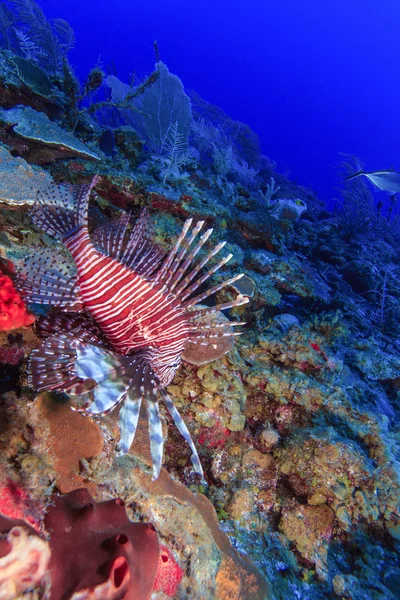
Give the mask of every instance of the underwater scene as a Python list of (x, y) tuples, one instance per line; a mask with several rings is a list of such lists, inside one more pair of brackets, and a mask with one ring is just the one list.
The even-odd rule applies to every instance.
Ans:
[(0, 0), (0, 600), (400, 600), (400, 190), (398, 84), (400, 6), (392, 2), (297, 2), (155, 1), (151, 3), (35, 0)]

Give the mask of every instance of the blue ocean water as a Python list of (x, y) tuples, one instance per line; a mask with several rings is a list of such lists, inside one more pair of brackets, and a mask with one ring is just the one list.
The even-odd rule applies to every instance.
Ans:
[(398, 28), (400, 21), (400, 3), (390, 0), (378, 3), (370, 0), (323, 2), (315, 0), (248, 1), (208, 0), (187, 2), (183, 0), (146, 2), (90, 0), (42, 0), (40, 4), (48, 18), (64, 17), (75, 30), (77, 42), (69, 57), (81, 79), (99, 59), (104, 66), (114, 61), (120, 79), (128, 80), (131, 73), (143, 76), (151, 72), (155, 60), (153, 41), (157, 41), (161, 58), (173, 73), (178, 75), (187, 89), (194, 89), (206, 100), (221, 107), (233, 118), (245, 122), (259, 134), (263, 152), (277, 163), (278, 169), (299, 184), (311, 187), (325, 202), (332, 199), (340, 182), (337, 167), (343, 153), (357, 155), (368, 170), (400, 168), (399, 155), (400, 122), (398, 110), (400, 49), (398, 42)]

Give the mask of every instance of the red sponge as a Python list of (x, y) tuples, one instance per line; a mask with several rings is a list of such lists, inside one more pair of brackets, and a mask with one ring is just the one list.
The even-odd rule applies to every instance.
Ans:
[(176, 595), (178, 588), (183, 576), (183, 572), (175, 560), (173, 554), (164, 545), (160, 545), (160, 550), (157, 573), (154, 583), (153, 591), (161, 591), (172, 599)]
[(14, 287), (12, 280), (7, 276), (0, 273), (0, 331), (7, 331), (21, 327), (31, 325), (35, 320), (35, 316), (27, 312), (25, 304)]

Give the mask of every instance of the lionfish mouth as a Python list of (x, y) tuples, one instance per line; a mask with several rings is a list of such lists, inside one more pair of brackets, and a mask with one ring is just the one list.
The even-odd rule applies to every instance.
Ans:
[[(161, 396), (175, 424), (191, 449), (194, 471), (203, 477), (199, 456), (188, 430), (165, 388), (172, 380), (189, 342), (212, 349), (213, 357), (228, 339), (234, 340), (234, 326), (244, 324), (215, 318), (220, 311), (245, 304), (250, 300), (240, 294), (232, 301), (210, 307), (199, 304), (241, 277), (237, 275), (200, 293), (199, 288), (233, 256), (228, 255), (209, 267), (208, 263), (224, 247), (224, 242), (218, 244), (201, 259), (196, 258), (212, 233), (211, 228), (198, 237), (205, 222), (201, 221), (192, 227), (192, 219), (187, 220), (173, 248), (166, 254), (152, 242), (152, 224), (145, 210), (130, 230), (129, 216), (95, 231), (92, 242), (87, 229), (87, 211), (90, 193), (96, 179), (89, 185), (77, 189), (54, 186), (39, 196), (33, 208), (34, 222), (46, 232), (62, 240), (67, 249), (62, 251), (61, 258), (46, 249), (29, 256), (19, 269), (18, 280), (22, 292), (28, 302), (53, 305), (63, 312), (42, 321), (42, 332), (47, 336), (41, 347), (32, 352), (29, 367), (29, 382), (37, 391), (56, 390), (78, 395), (90, 390), (93, 402), (78, 409), (92, 415), (105, 414), (119, 405), (120, 456), (128, 452), (135, 436), (142, 402), (147, 412), (154, 479), (158, 477), (162, 463), (164, 441), (158, 401)], [(130, 296), (133, 280), (136, 292)], [(98, 272), (103, 279), (95, 280)]]

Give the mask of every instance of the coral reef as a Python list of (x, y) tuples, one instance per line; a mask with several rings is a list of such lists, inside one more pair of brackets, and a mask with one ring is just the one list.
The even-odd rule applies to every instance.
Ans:
[[(54, 55), (32, 63), (21, 35), (14, 37), (15, 12), (4, 12), (9, 22), (0, 52), (1, 141), (0, 152), (0, 257), (6, 267), (0, 277), (0, 425), (1, 479), (0, 598), (142, 598), (188, 600), (259, 600), (267, 598), (394, 600), (399, 598), (400, 505), (399, 430), (400, 407), (399, 240), (398, 220), (377, 214), (374, 195), (358, 180), (344, 184), (342, 210), (335, 214), (328, 211), (313, 193), (277, 173), (274, 163), (261, 154), (257, 137), (249, 128), (193, 93), (190, 103), (179, 79), (162, 63), (138, 85), (129, 86), (95, 67), (81, 86), (64, 58), (69, 46), (60, 46), (63, 28), (52, 29), (46, 42), (58, 44)], [(151, 481), (151, 460), (145, 415), (140, 413), (135, 442), (126, 456), (118, 457), (118, 415), (88, 416), (71, 409), (86, 406), (94, 397), (90, 390), (77, 402), (60, 393), (34, 393), (27, 385), (26, 359), (53, 334), (48, 325), (58, 318), (68, 342), (64, 353), (75, 352), (79, 341), (68, 313), (55, 315), (45, 303), (26, 306), (16, 291), (17, 282), (6, 258), (18, 268), (34, 252), (65, 276), (70, 255), (47, 235), (35, 230), (25, 209), (51, 181), (82, 185), (99, 175), (88, 213), (91, 231), (120, 223), (122, 209), (137, 215), (146, 206), (157, 246), (168, 251), (188, 218), (205, 221), (233, 258), (209, 279), (213, 287), (243, 271), (244, 277), (217, 293), (216, 303), (232, 303), (237, 293), (252, 297), (249, 305), (234, 307), (227, 318), (246, 323), (234, 345), (236, 330), (208, 345), (188, 340), (182, 355), (184, 362), (167, 389), (198, 448), (205, 475), (200, 482), (191, 465), (189, 451), (164, 407), (160, 407), (165, 467), (156, 481)], [(174, 89), (181, 99), (178, 126), (170, 121), (169, 108), (174, 105)], [(38, 31), (47, 21), (38, 14), (31, 41), (38, 46)], [(208, 326), (224, 326), (223, 316), (216, 312)], [(25, 13), (20, 32), (27, 36), (29, 13)], [(156, 127), (158, 109), (164, 116), (160, 132)], [(211, 249), (206, 243), (198, 261)], [(145, 106), (149, 116), (136, 112)]]
[[(38, 145), (39, 150), (44, 147), (42, 151), (36, 152), (37, 162), (49, 162), (49, 157), (55, 158), (58, 156), (82, 156), (89, 159), (100, 160), (99, 155), (91, 150), (83, 143), (71, 133), (65, 130), (49, 119), (45, 113), (36, 111), (30, 107), (18, 106), (17, 107), (0, 111), (0, 121), (5, 124), (12, 127), (12, 131), (17, 134), (27, 143)], [(3, 132), (4, 139), (7, 139), (8, 133)]]
[(0, 145), (0, 201), (8, 204), (15, 205), (32, 204), (38, 191), (47, 187), (52, 181), (51, 177), (46, 171), (30, 166), (22, 157), (13, 157), (7, 149)]

